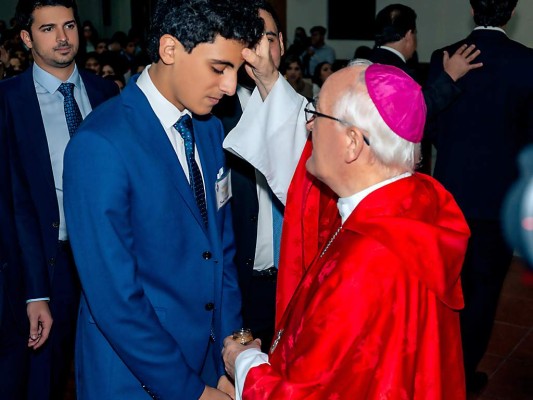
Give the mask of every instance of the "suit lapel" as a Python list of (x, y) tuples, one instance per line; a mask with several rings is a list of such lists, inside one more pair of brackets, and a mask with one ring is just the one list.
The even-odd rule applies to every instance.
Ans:
[(80, 76), (84, 84), (87, 95), (90, 103), (93, 110), (104, 101), (107, 100), (103, 92), (92, 83), (95, 77), (90, 76), (89, 73), (79, 69)]
[(153, 154), (157, 155), (158, 162), (160, 162), (164, 165), (166, 173), (178, 193), (181, 197), (200, 226), (205, 230), (205, 226), (187, 178), (176, 154), (161, 124), (143, 93), (138, 87), (136, 83), (130, 82), (126, 87), (121, 94), (128, 118), (131, 123), (132, 129), (137, 135), (147, 148), (151, 148)]

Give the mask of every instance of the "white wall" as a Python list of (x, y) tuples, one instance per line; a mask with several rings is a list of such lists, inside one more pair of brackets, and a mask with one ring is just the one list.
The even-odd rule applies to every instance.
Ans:
[[(466, 36), (474, 26), (470, 13), (469, 0), (376, 0), (376, 7), (378, 11), (389, 4), (399, 2), (411, 7), (417, 12), (418, 46), (419, 60), (428, 61), (433, 50), (456, 41)], [(78, 0), (79, 13), (81, 20), (89, 19), (95, 24), (101, 36), (109, 36), (118, 29), (127, 32), (131, 25), (130, 0), (112, 0), (112, 7), (113, 27), (102, 27), (102, 16), (101, 3), (93, 0)], [(294, 29), (298, 26), (302, 26), (307, 29), (315, 25), (327, 26), (327, 0), (287, 0), (287, 26), (286, 39), (290, 42), (293, 37)], [(533, 48), (533, 0), (519, 0), (515, 15), (511, 20), (508, 29), (508, 33), (510, 37)], [(353, 55), (355, 48), (363, 44), (372, 47), (373, 41), (332, 40), (328, 43), (336, 49), (338, 58), (350, 59)], [(13, 16), (17, 0), (0, 0), (0, 18), (8, 21)]]
[[(376, 12), (390, 4), (401, 3), (414, 9), (417, 13), (418, 47), (418, 53), (420, 61), (429, 61), (432, 51), (445, 45), (453, 43), (468, 35), (474, 25), (470, 12), (470, 5), (468, 0), (400, 0), (394, 1), (376, 0)], [(298, 25), (308, 29), (315, 25), (322, 25), (327, 27), (327, 0), (287, 0), (287, 29), (286, 38), (289, 42), (293, 39), (294, 30)], [(533, 48), (533, 0), (519, 0), (515, 15), (511, 20), (507, 30), (510, 37), (528, 46)], [(351, 59), (355, 49), (360, 45), (374, 46), (372, 41), (330, 40), (326, 41), (336, 49), (337, 59)]]

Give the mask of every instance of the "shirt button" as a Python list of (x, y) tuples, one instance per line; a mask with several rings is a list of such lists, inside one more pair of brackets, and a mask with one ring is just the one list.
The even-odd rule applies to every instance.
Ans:
[(214, 303), (208, 302), (210, 303), (205, 304), (205, 310), (208, 311), (212, 311), (215, 307)]
[(212, 258), (212, 256), (211, 252), (207, 251), (204, 251), (206, 252), (203, 252), (202, 257), (206, 260), (208, 260)]

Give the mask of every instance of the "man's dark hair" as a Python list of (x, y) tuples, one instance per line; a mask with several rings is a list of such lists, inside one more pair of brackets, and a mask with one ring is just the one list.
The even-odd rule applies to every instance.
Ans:
[(500, 27), (506, 25), (510, 19), (517, 4), (518, 0), (469, 0), (474, 13), (474, 20), (477, 26), (489, 26)]
[(416, 33), (416, 20), (417, 16), (414, 10), (407, 6), (400, 4), (392, 4), (382, 9), (377, 15), (375, 23), (376, 30), (375, 39), (376, 46), (381, 46), (390, 43), (396, 42), (402, 39), (410, 30)]
[(326, 28), (322, 26), (315, 26), (310, 29), (310, 34), (312, 34), (316, 32), (318, 32), (320, 35), (325, 37), (326, 33)]
[(270, 14), (271, 14), (272, 17), (276, 26), (278, 33), (282, 31), (282, 29), (281, 22), (277, 13), (274, 8), (268, 1), (262, 0), (257, 0), (253, 1), (253, 6), (257, 8), (259, 10), (263, 10)]
[(77, 7), (75, 0), (19, 0), (19, 1), (16, 7), (15, 17), (21, 29), (29, 32), (31, 38), (31, 26), (33, 22), (33, 13), (36, 9), (48, 6), (62, 6), (68, 8), (72, 8), (75, 20), (79, 22)]
[(159, 61), (159, 41), (163, 35), (168, 34), (178, 39), (189, 54), (199, 43), (212, 43), (217, 35), (227, 39), (239, 41), (252, 48), (259, 40), (264, 28), (263, 20), (259, 17), (257, 8), (248, 0), (159, 0), (156, 6), (151, 25), (148, 41), (148, 51), (154, 63)]

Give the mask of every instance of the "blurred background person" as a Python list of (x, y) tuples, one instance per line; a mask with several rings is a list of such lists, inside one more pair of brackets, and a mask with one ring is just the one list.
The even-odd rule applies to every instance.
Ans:
[(312, 100), (319, 92), (320, 88), (308, 78), (304, 78), (302, 62), (298, 56), (289, 56), (284, 58), (281, 70), (287, 80), (297, 93), (298, 93), (310, 100)]
[(306, 31), (303, 27), (299, 26), (300, 27), (295, 28), (294, 35), (292, 42), (285, 53), (285, 56), (294, 55), (299, 56), (307, 50), (311, 43), (310, 39), (307, 35)]
[(316, 65), (323, 61), (327, 61), (331, 64), (335, 63), (336, 57), (335, 49), (325, 43), (326, 28), (322, 26), (315, 26), (310, 29), (310, 45), (301, 56), (304, 67), (304, 76), (308, 77), (312, 76)]
[(320, 62), (315, 68), (312, 79), (312, 82), (320, 88), (321, 88), (326, 79), (333, 73), (332, 69), (332, 65), (328, 62)]
[(91, 52), (86, 54), (85, 58), (84, 67), (85, 69), (93, 72), (97, 75), (101, 75), (101, 64), (99, 55), (95, 52)]

